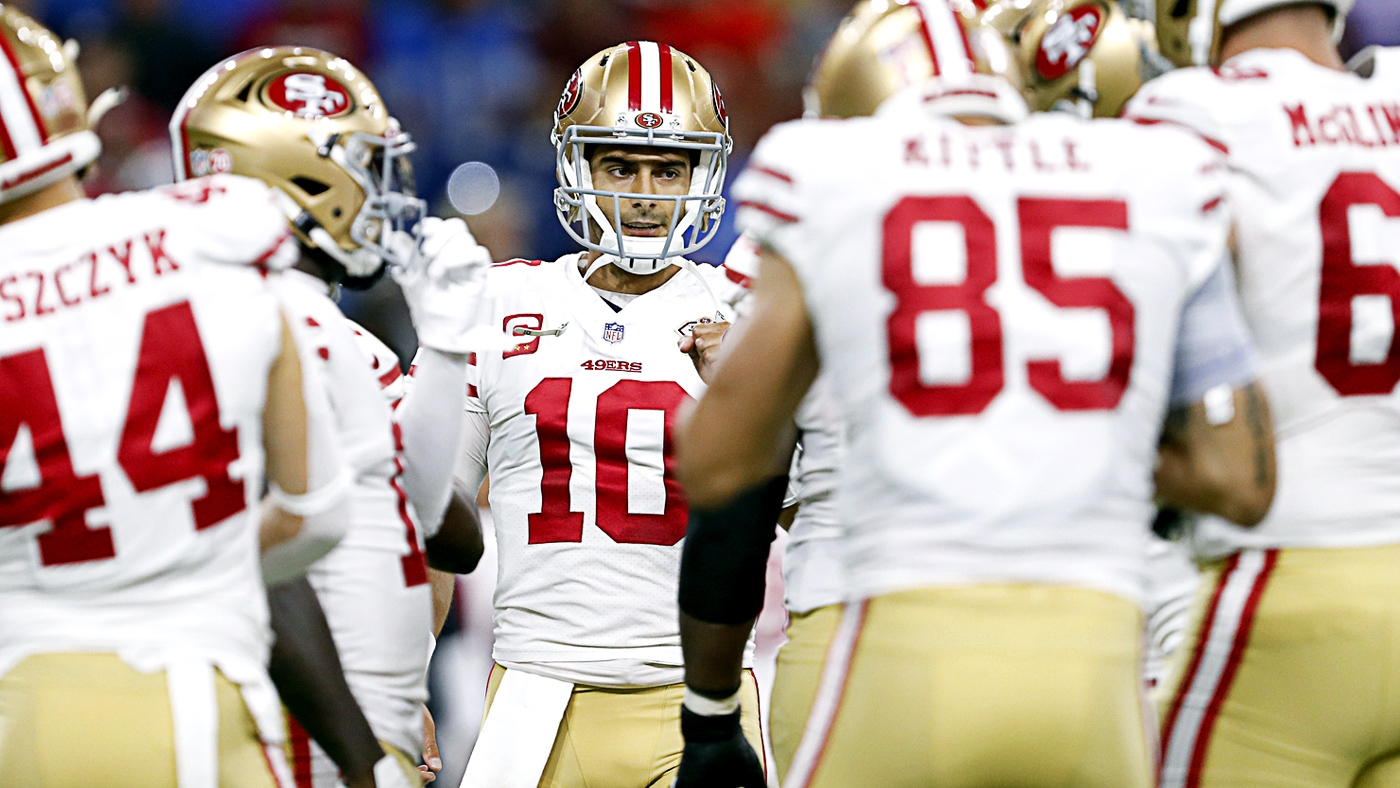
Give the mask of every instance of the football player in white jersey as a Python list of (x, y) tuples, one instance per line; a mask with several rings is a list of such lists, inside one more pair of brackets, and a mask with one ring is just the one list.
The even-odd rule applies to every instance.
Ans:
[[(999, 0), (987, 8), (981, 21), (1003, 32), (1011, 46), (1021, 75), (1023, 92), (1032, 111), (1068, 111), (1084, 117), (1116, 118), (1145, 81), (1174, 68), (1158, 51), (1154, 25), (1146, 19), (1128, 16), (1118, 4), (1092, 0)], [(1144, 599), (1148, 627), (1144, 678), (1150, 690), (1161, 686), (1167, 663), (1184, 638), (1189, 607), (1200, 576), (1181, 538), (1167, 539), (1154, 533), (1160, 528), (1164, 534), (1180, 531), (1181, 514), (1171, 509), (1158, 514), (1149, 551), (1148, 585)], [(1150, 9), (1133, 9), (1144, 17), (1154, 15)]]
[[(277, 697), (265, 671), (271, 637), (263, 581), (287, 581), (329, 550), (343, 533), (349, 474), (338, 454), (327, 404), (303, 369), (308, 360), (269, 283), (270, 271), (296, 259), (283, 214), (270, 190), (255, 181), (225, 175), (160, 189), (87, 200), (74, 176), (99, 154), (71, 50), (40, 25), (7, 6), (0, 13), (0, 308), (5, 328), (0, 333), (0, 787), (21, 788), (99, 785), (175, 788), (288, 785)], [(259, 503), (265, 480), (271, 491), (259, 525)]]
[(1129, 105), (1126, 115), (1143, 123), (1186, 126), (1225, 155), (1240, 297), (1260, 353), (1262, 378), (1278, 421), (1278, 495), (1267, 518), (1252, 530), (1209, 519), (1198, 524), (1193, 542), (1208, 571), (1163, 726), (1162, 786), (1400, 786), (1400, 725), (1391, 712), (1397, 700), (1391, 677), (1400, 671), (1400, 579), (1400, 392), (1400, 342), (1395, 341), (1400, 310), (1400, 102), (1400, 76), (1385, 50), (1360, 74), (1346, 72), (1333, 42), (1352, 3), (1348, 0), (1223, 0), (1215, 2), (1158, 2), (1158, 30), (1163, 51), (1185, 67), (1148, 83)]
[[(778, 655), (780, 681), (774, 687), (771, 709), (775, 737), (773, 749), (778, 775), (786, 774), (808, 711), (806, 687), (816, 679), (839, 618), (841, 597), (839, 532), (834, 494), (844, 441), (842, 428), (825, 374), (818, 377), (795, 415), (798, 437), (791, 472), (789, 535), (783, 557), (784, 602), (789, 614), (787, 641)], [(1082, 0), (1063, 6), (1056, 0), (1039, 0), (1035, 3), (1009, 2), (991, 5), (981, 17), (982, 23), (1001, 31), (1013, 48), (1023, 92), (1032, 110), (1070, 111), (1082, 116), (1116, 117), (1146, 76), (1163, 70), (1151, 24), (1127, 17), (1117, 6)], [(817, 63), (804, 96), (807, 117), (866, 117), (895, 92), (934, 76), (936, 65), (922, 41), (930, 35), (916, 3), (861, 3), (850, 13)], [(1153, 545), (1146, 610), (1154, 637), (1149, 640), (1148, 664), (1155, 666), (1163, 662), (1161, 643), (1176, 645), (1183, 629), (1180, 613), (1191, 597), (1193, 566), (1180, 549), (1157, 538)], [(724, 267), (747, 288), (758, 274), (759, 246), (745, 235), (729, 251)], [(1085, 28), (1089, 35), (1066, 37), (1065, 27)]]
[[(415, 197), (407, 157), (414, 145), (387, 111), (373, 84), (344, 59), (309, 47), (276, 47), (251, 50), (216, 65), (191, 87), (170, 124), (176, 167), (180, 177), (192, 177), (209, 167), (257, 178), (287, 193), (296, 207), (288, 216), (302, 252), (298, 267), (286, 273), (277, 292), (317, 351), (311, 369), (326, 382), (342, 448), (355, 470), (348, 534), (339, 546), (310, 570), (308, 580), (323, 610), (350, 691), (368, 725), (349, 702), (340, 721), (349, 734), (305, 729), (290, 719), (290, 752), (300, 785), (331, 788), (343, 772), (350, 781), (371, 770), (379, 786), (419, 781), (416, 763), (423, 746), (423, 709), (432, 632), (431, 597), (424, 554), (425, 538), (436, 537), (445, 510), (462, 415), (467, 333), (490, 257), (473, 241), (462, 220), (420, 219), (423, 203)], [(403, 286), (422, 347), (414, 367), (416, 384), (407, 396), (397, 357), (383, 343), (345, 317), (330, 298), (340, 284), (365, 286), (382, 276), (388, 263)], [(286, 696), (299, 682), (274, 670)], [(288, 708), (308, 717), (289, 697)]]
[[(784, 785), (1008, 785), (1147, 786), (1151, 759), (1140, 698), (1141, 601), (1155, 477), (1157, 497), (1253, 522), (1264, 516), (1272, 494), (1271, 434), (1228, 272), (1222, 169), (1214, 150), (1189, 134), (1053, 113), (1030, 116), (1012, 84), (977, 71), (961, 23), (947, 4), (920, 3), (939, 76), (887, 100), (873, 118), (785, 124), (768, 133), (739, 184), (740, 224), (765, 246), (753, 309), (679, 438), (681, 470), (694, 504), (680, 588), (688, 689), (713, 693), (734, 688), (743, 633), (760, 605), (766, 536), (747, 527), (770, 501), (786, 426), (818, 368), (829, 369), (848, 439), (838, 491), (845, 608), (818, 680), (809, 689), (809, 714)], [(682, 785), (744, 785), (742, 742), (687, 744)], [(694, 712), (716, 720), (741, 702), (730, 698)], [(1220, 392), (1226, 407), (1205, 408)]]
[[(730, 318), (722, 297), (733, 285), (717, 267), (697, 266), (686, 258), (714, 235), (723, 210), (722, 186), (731, 142), (721, 92), (698, 61), (664, 44), (636, 40), (608, 48), (588, 59), (572, 77), (556, 110), (554, 134), (560, 183), (555, 202), (564, 226), (586, 250), (552, 262), (513, 260), (490, 270), (491, 325), (506, 334), (506, 347), (477, 353), (469, 372), (467, 428), (457, 475), (462, 488), (477, 491), (487, 473), (499, 554), (493, 671), (488, 690), (489, 709), (463, 785), (616, 786), (669, 785), (680, 756), (681, 661), (675, 589), (689, 506), (673, 473), (671, 429), (682, 408), (705, 388), (697, 364), (677, 347), (685, 336), (712, 337)], [(760, 748), (756, 687), (747, 673), (743, 683), (753, 712), (744, 722), (750, 740)]]

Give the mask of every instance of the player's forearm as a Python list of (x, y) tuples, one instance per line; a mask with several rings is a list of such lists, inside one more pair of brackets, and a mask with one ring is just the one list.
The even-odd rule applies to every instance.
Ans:
[(475, 502), (459, 489), (452, 492), (440, 529), (434, 536), (426, 540), (428, 564), (432, 569), (455, 574), (468, 574), (474, 571), (484, 551), (484, 544), (479, 515)]
[(765, 252), (762, 269), (753, 294), (753, 311), (724, 338), (727, 349), (709, 387), (685, 422), (677, 429), (678, 471), (693, 505), (704, 507), (720, 507), (744, 490), (786, 470), (796, 434), (792, 419), (819, 369), (811, 326), (796, 276), (786, 262)]
[(413, 381), (395, 413), (403, 438), (405, 490), (427, 533), (434, 533), (448, 505), (454, 460), (460, 443), (465, 396), (466, 355), (449, 353), (426, 347), (420, 349), (414, 360)]
[(269, 665), (269, 673), (287, 709), (341, 770), (350, 785), (373, 785), (373, 769), (384, 753), (348, 686), (324, 613), (309, 582), (303, 578), (270, 587), (268, 591), (271, 624), (275, 638)]
[(1272, 422), (1264, 396), (1257, 383), (1234, 391), (1228, 419), (1212, 417), (1203, 403), (1196, 403), (1170, 422), (1159, 451), (1159, 463), (1155, 476), (1158, 500), (1180, 508), (1217, 515), (1246, 526), (1257, 524), (1269, 511), (1275, 488), (1275, 465)]
[(679, 589), (680, 624), (687, 686), (703, 694), (721, 698), (737, 692), (746, 640), (763, 605), (768, 554), (787, 485), (787, 476), (777, 476), (740, 494), (731, 503), (716, 509), (692, 509), (683, 551)]
[(685, 667), (685, 685), (704, 695), (715, 698), (727, 697), (737, 691), (741, 682), (743, 656), (756, 619), (750, 619), (739, 624), (718, 624), (699, 620), (683, 611), (680, 616), (680, 628)]

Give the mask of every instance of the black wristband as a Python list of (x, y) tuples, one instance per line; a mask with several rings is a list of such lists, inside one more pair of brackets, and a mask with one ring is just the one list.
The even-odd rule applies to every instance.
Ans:
[(684, 740), (690, 743), (703, 743), (727, 741), (742, 733), (741, 724), (741, 710), (736, 710), (730, 714), (717, 716), (706, 716), (698, 714), (683, 706), (681, 710), (681, 727)]
[(682, 611), (701, 622), (729, 625), (743, 624), (757, 617), (763, 606), (768, 555), (787, 487), (787, 476), (778, 476), (741, 493), (725, 506), (711, 510), (691, 510), (681, 565), (679, 604)]

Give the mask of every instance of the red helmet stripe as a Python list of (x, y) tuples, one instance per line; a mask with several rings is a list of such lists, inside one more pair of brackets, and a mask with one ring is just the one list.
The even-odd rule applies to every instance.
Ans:
[(12, 158), (20, 153), (39, 149), (47, 140), (45, 126), (24, 83), (18, 60), (9, 41), (0, 34), (0, 51), (4, 57), (0, 59), (0, 120), (5, 127), (5, 148), (7, 157)]
[(642, 75), (640, 45), (636, 40), (625, 43), (628, 63), (628, 105), (630, 111), (639, 111), (642, 107)]
[(659, 44), (660, 90), (660, 112), (668, 114), (673, 112), (673, 85), (674, 77), (673, 73), (671, 48), (665, 44)]
[(919, 13), (921, 20), (921, 33), (929, 52), (933, 65), (933, 76), (960, 76), (976, 71), (966, 31), (956, 11), (944, 0), (914, 0), (912, 4)]
[(15, 159), (17, 154), (6, 124), (2, 115), (0, 115), (0, 150), (2, 150), (6, 161), (11, 161)]
[(912, 4), (920, 16), (920, 22), (919, 31), (928, 51), (930, 57), (932, 68), (932, 76), (940, 76), (939, 61), (936, 50), (930, 35), (928, 20), (921, 3), (916, 2)]

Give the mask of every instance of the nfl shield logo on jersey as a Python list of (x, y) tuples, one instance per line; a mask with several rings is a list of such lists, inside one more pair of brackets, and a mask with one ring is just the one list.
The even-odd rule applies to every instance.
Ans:
[(623, 340), (625, 328), (623, 324), (610, 322), (604, 324), (603, 337), (607, 342), (615, 344)]

